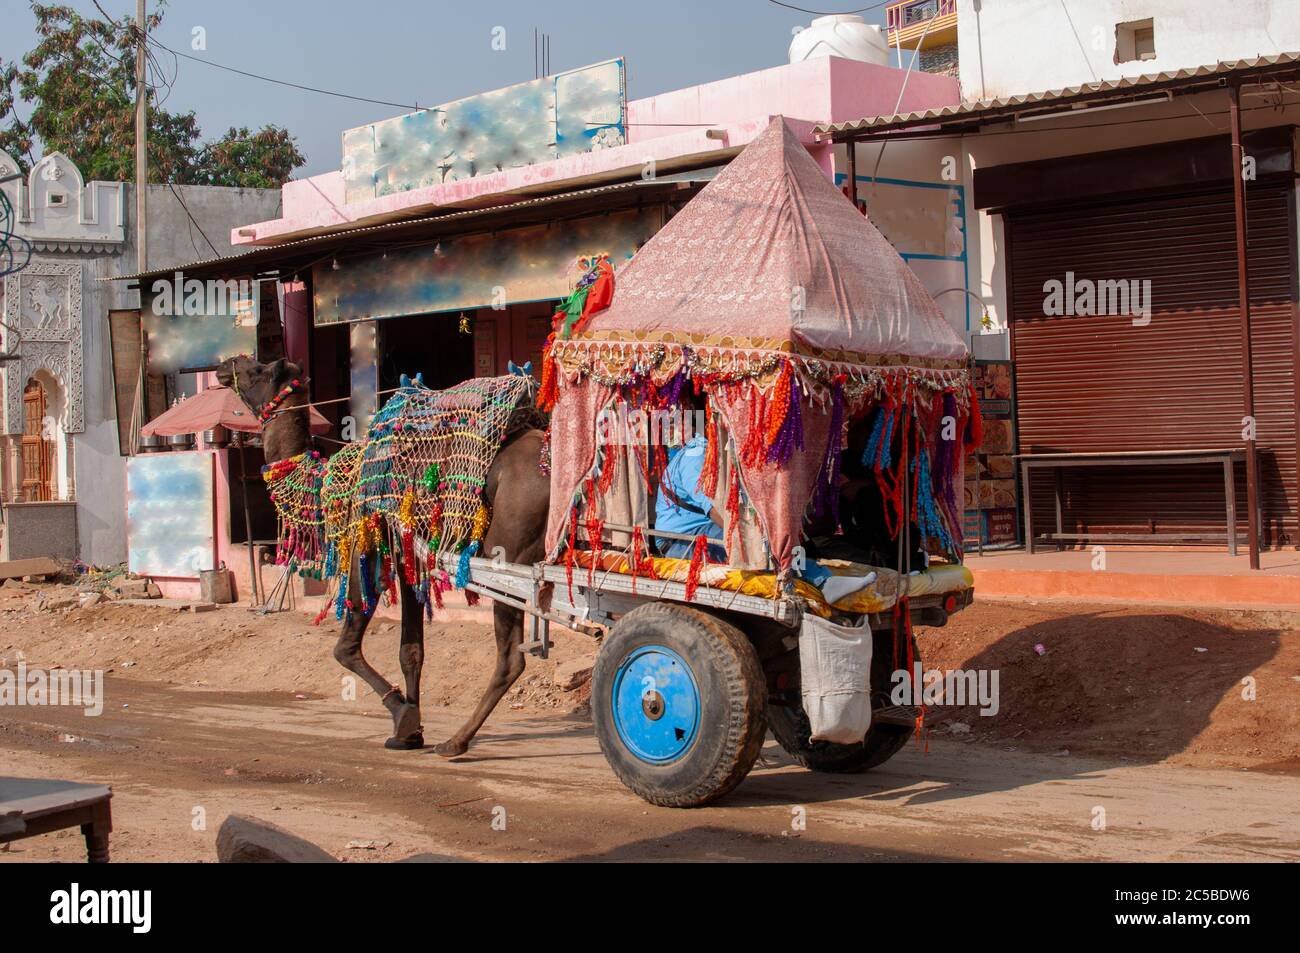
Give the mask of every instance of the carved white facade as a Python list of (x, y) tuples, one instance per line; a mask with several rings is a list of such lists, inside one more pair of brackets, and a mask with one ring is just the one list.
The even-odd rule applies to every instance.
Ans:
[[(52, 153), (44, 157), (32, 167), (25, 181), (21, 179), (0, 186), (7, 193), (15, 211), (19, 233), (33, 245), (35, 251), (92, 254), (118, 253), (125, 241), (125, 189), (123, 183), (95, 182), (85, 184), (75, 164), (61, 153)], [(0, 151), (0, 178), (18, 169), (17, 162)]]
[(17, 360), (4, 364), (4, 433), (19, 436), (23, 430), (23, 393), (26, 383), (44, 369), (59, 383), (66, 401), (62, 429), (70, 435), (84, 431), (85, 410), (84, 405), (82, 307), (83, 266), (81, 262), (58, 262), (34, 258), (23, 271), (4, 277), (3, 305), (4, 321), (9, 328), (18, 330), (18, 335), (6, 334), (4, 349), (7, 354), (16, 352)]
[[(0, 351), (9, 359), (0, 363), (0, 495), (8, 508), (3, 549), (11, 553), (25, 545), (40, 550), (114, 562), (121, 547), (112, 542), (121, 533), (109, 508), (120, 495), (113, 413), (109, 406), (87, 407), (88, 392), (103, 404), (103, 370), (95, 371), (87, 382), (84, 366), (88, 352), (99, 362), (104, 338), (86, 323), (84, 301), (98, 301), (95, 277), (116, 271), (116, 260), (127, 252), (125, 187), (122, 183), (86, 182), (68, 157), (53, 152), (36, 163), (26, 176), (0, 185), (14, 210), (13, 232), (32, 246), (27, 266), (0, 279), (0, 316), (5, 326)], [(25, 422), (24, 391), (31, 380), (41, 384), (46, 396), (46, 415), (41, 432), (52, 445), (50, 479), (55, 503), (33, 503), (24, 496), (22, 438)], [(19, 165), (9, 156), (0, 152), (0, 178), (14, 173)], [(26, 535), (56, 533), (60, 538), (18, 539), (26, 525)], [(75, 503), (75, 516), (57, 508)]]
[[(21, 177), (0, 185), (14, 212), (14, 234), (31, 245), (31, 261), (19, 272), (0, 278), (0, 320), (19, 332), (0, 331), (0, 356), (16, 358), (0, 362), (0, 533), (0, 553), (63, 555), (98, 565), (113, 565), (126, 559), (126, 457), (122, 455), (118, 416), (119, 396), (114, 371), (108, 316), (112, 311), (139, 308), (138, 292), (114, 277), (139, 271), (132, 185), (114, 182), (87, 182), (69, 157), (51, 152)], [(197, 232), (218, 236), (218, 256), (232, 251), (224, 237), (239, 223), (268, 219), (280, 205), (280, 191), (157, 185), (149, 187), (149, 260), (154, 266), (177, 266), (207, 255), (196, 243)], [(41, 385), (44, 395), (42, 438), (52, 444), (49, 467), (34, 467), (31, 446), (24, 457), (22, 434), (31, 403), (25, 409), (23, 395), (30, 381)], [(14, 174), (20, 165), (10, 156), (0, 152), (0, 179)], [(48, 493), (57, 498), (49, 502), (31, 499)]]

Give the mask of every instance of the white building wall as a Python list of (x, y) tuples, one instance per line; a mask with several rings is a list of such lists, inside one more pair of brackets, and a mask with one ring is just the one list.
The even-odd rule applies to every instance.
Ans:
[[(961, 91), (966, 99), (986, 99), (1047, 90), (1279, 53), (1300, 51), (1300, 2), (1296, 0), (958, 0), (958, 31)], [(1156, 59), (1114, 63), (1117, 23), (1154, 19)]]
[[(126, 560), (126, 458), (120, 453), (107, 315), (110, 310), (139, 308), (139, 296), (124, 283), (102, 280), (138, 270), (134, 228), (129, 216), (134, 212), (133, 188), (127, 183), (86, 182), (70, 159), (54, 152), (42, 158), (25, 178), (1, 185), (16, 211), (16, 232), (35, 247), (30, 266), (0, 281), (0, 314), (27, 332), (18, 350), (25, 358), (0, 368), (0, 465), (5, 470), (0, 485), (12, 496), (21, 482), (17, 445), (22, 428), (21, 390), (31, 376), (47, 378), (57, 399), (51, 410), (56, 438), (59, 498), (76, 502), (76, 553), (83, 561), (103, 566)], [(233, 252), (229, 232), (240, 222), (267, 218), (280, 212), (280, 190), (153, 185), (148, 187), (150, 268), (162, 268)], [(13, 158), (0, 152), (0, 175), (18, 168)]]
[[(979, 303), (965, 292), (974, 289), (968, 253), (971, 208), (968, 172), (959, 139), (945, 140), (858, 143), (856, 155), (859, 200), (866, 203), (868, 216), (905, 260), (937, 302), (953, 329), (964, 338), (977, 329), (983, 312)], [(837, 184), (843, 186), (847, 159), (842, 145), (836, 152)]]

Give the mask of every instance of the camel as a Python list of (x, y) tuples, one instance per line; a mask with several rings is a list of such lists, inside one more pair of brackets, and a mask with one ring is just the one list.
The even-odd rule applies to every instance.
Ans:
[[(550, 479), (538, 469), (544, 434), (535, 428), (523, 428), (506, 437), (487, 475), (485, 494), (492, 516), (481, 550), (492, 554), (499, 546), (508, 562), (528, 564), (541, 559), (549, 505)], [(378, 694), (393, 720), (393, 735), (383, 743), (388, 749), (405, 750), (424, 748), (419, 697), (424, 651), (424, 615), (413, 588), (399, 578), (401, 617), (399, 660), (405, 688), (392, 684), (363, 657), (362, 642), (374, 612), (353, 611), (345, 623), (334, 649), (335, 660), (366, 682)], [(263, 425), (262, 442), (267, 465), (312, 450), (307, 407), (311, 399), (300, 367), (282, 359), (266, 365), (242, 355), (225, 361), (216, 370), (217, 381), (233, 389), (254, 415), (260, 415), (287, 384), (298, 379), (304, 383), (278, 403), (278, 412)], [(478, 730), (524, 670), (523, 611), (495, 602), (493, 612), (497, 654), (495, 666), (480, 702), (465, 723), (448, 739), (434, 746), (434, 752), (447, 758), (464, 754)], [(350, 572), (349, 582), (352, 605), (363, 605), (357, 572)]]

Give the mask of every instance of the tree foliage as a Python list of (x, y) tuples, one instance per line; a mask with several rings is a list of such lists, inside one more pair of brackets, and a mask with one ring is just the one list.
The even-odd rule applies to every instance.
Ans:
[[(68, 5), (33, 3), (38, 43), (18, 64), (0, 62), (0, 147), (29, 168), (37, 145), (47, 152), (61, 151), (77, 165), (87, 180), (130, 180), (134, 178), (136, 32), (132, 18), (85, 17)], [(159, 100), (159, 85), (167, 92), (160, 64), (151, 58), (151, 81), (147, 88), (149, 182), (279, 187), (305, 161), (289, 131), (270, 124), (252, 135), (246, 128), (232, 129), (216, 141), (203, 146), (199, 123), (193, 112), (169, 112)], [(162, 21), (160, 10), (148, 15), (147, 29), (152, 33)], [(30, 118), (20, 118), (20, 105)]]

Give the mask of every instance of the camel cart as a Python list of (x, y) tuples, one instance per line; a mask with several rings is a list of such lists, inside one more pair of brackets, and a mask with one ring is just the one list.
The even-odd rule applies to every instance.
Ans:
[[(836, 189), (779, 117), (619, 271), (616, 294), (608, 262), (596, 261), (558, 317), (543, 363), (538, 403), (549, 411), (550, 510), (543, 562), (517, 566), (489, 553), (467, 560), (447, 552), (438, 560), (466, 589), (527, 612), (523, 650), (546, 657), (551, 622), (602, 637), (593, 677), (592, 712), (599, 743), (613, 770), (630, 789), (654, 804), (686, 807), (707, 803), (739, 785), (756, 759), (768, 727), (793, 759), (816, 771), (861, 771), (883, 763), (923, 728), (914, 626), (939, 626), (973, 600), (971, 574), (961, 564), (962, 482), (967, 448), (979, 442), (979, 424), (966, 347), (892, 246)], [(715, 531), (676, 532), (652, 518), (666, 488), (671, 503), (717, 516)], [(672, 487), (677, 453), (701, 454), (693, 485)]]

